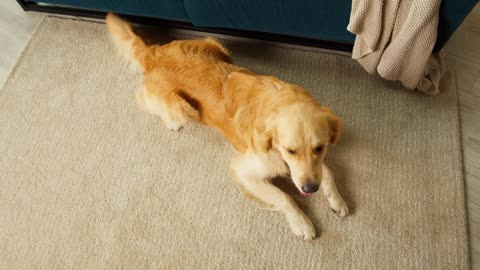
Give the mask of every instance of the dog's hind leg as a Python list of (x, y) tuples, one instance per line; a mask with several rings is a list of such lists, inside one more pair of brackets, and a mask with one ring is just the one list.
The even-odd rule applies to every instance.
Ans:
[(166, 126), (171, 130), (177, 131), (184, 127), (187, 122), (192, 121), (198, 121), (200, 117), (199, 111), (183, 97), (178, 92), (171, 89), (163, 89), (160, 91), (150, 91), (145, 85), (137, 92), (136, 97), (138, 105), (144, 110), (161, 118)]

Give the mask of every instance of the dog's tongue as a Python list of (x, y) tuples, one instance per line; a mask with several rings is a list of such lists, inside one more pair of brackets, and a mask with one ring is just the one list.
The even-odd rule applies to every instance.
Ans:
[(305, 197), (311, 196), (313, 193), (305, 193), (301, 191), (300, 190), (300, 194)]

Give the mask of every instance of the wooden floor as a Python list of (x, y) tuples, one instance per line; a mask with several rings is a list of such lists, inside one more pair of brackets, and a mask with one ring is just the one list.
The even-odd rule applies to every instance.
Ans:
[(458, 90), (459, 94), (459, 98), (463, 143), (465, 176), (469, 229), (469, 235), (472, 264), (472, 269), (480, 269), (480, 4), (477, 5), (448, 43), (444, 50), (446, 54), (446, 62), (449, 69), (455, 71)]
[(0, 87), (1, 87), (13, 67), (28, 41), (31, 37), (37, 26), (43, 17), (43, 14), (30, 13), (26, 14), (14, 0), (4, 0), (0, 2), (0, 80)]
[[(460, 107), (465, 174), (469, 229), (472, 264), (472, 269), (480, 269), (480, 3), (475, 8), (448, 43), (445, 48), (447, 67), (456, 73)], [(24, 13), (17, 5), (16, 1), (0, 1), (0, 85), (2, 85), (41, 19), (43, 15), (35, 13)]]

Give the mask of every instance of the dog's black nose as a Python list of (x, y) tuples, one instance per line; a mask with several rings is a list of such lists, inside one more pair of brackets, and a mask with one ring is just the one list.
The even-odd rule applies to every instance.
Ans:
[(319, 187), (319, 184), (316, 182), (311, 182), (313, 183), (309, 183), (302, 186), (302, 191), (306, 193), (313, 193), (317, 191), (318, 191)]

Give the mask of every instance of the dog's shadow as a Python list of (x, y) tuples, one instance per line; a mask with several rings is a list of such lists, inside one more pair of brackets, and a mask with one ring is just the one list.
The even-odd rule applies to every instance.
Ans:
[(178, 34), (173, 29), (162, 26), (135, 25), (134, 28), (135, 33), (143, 39), (147, 45), (163, 45), (168, 43), (174, 40), (180, 39)]

